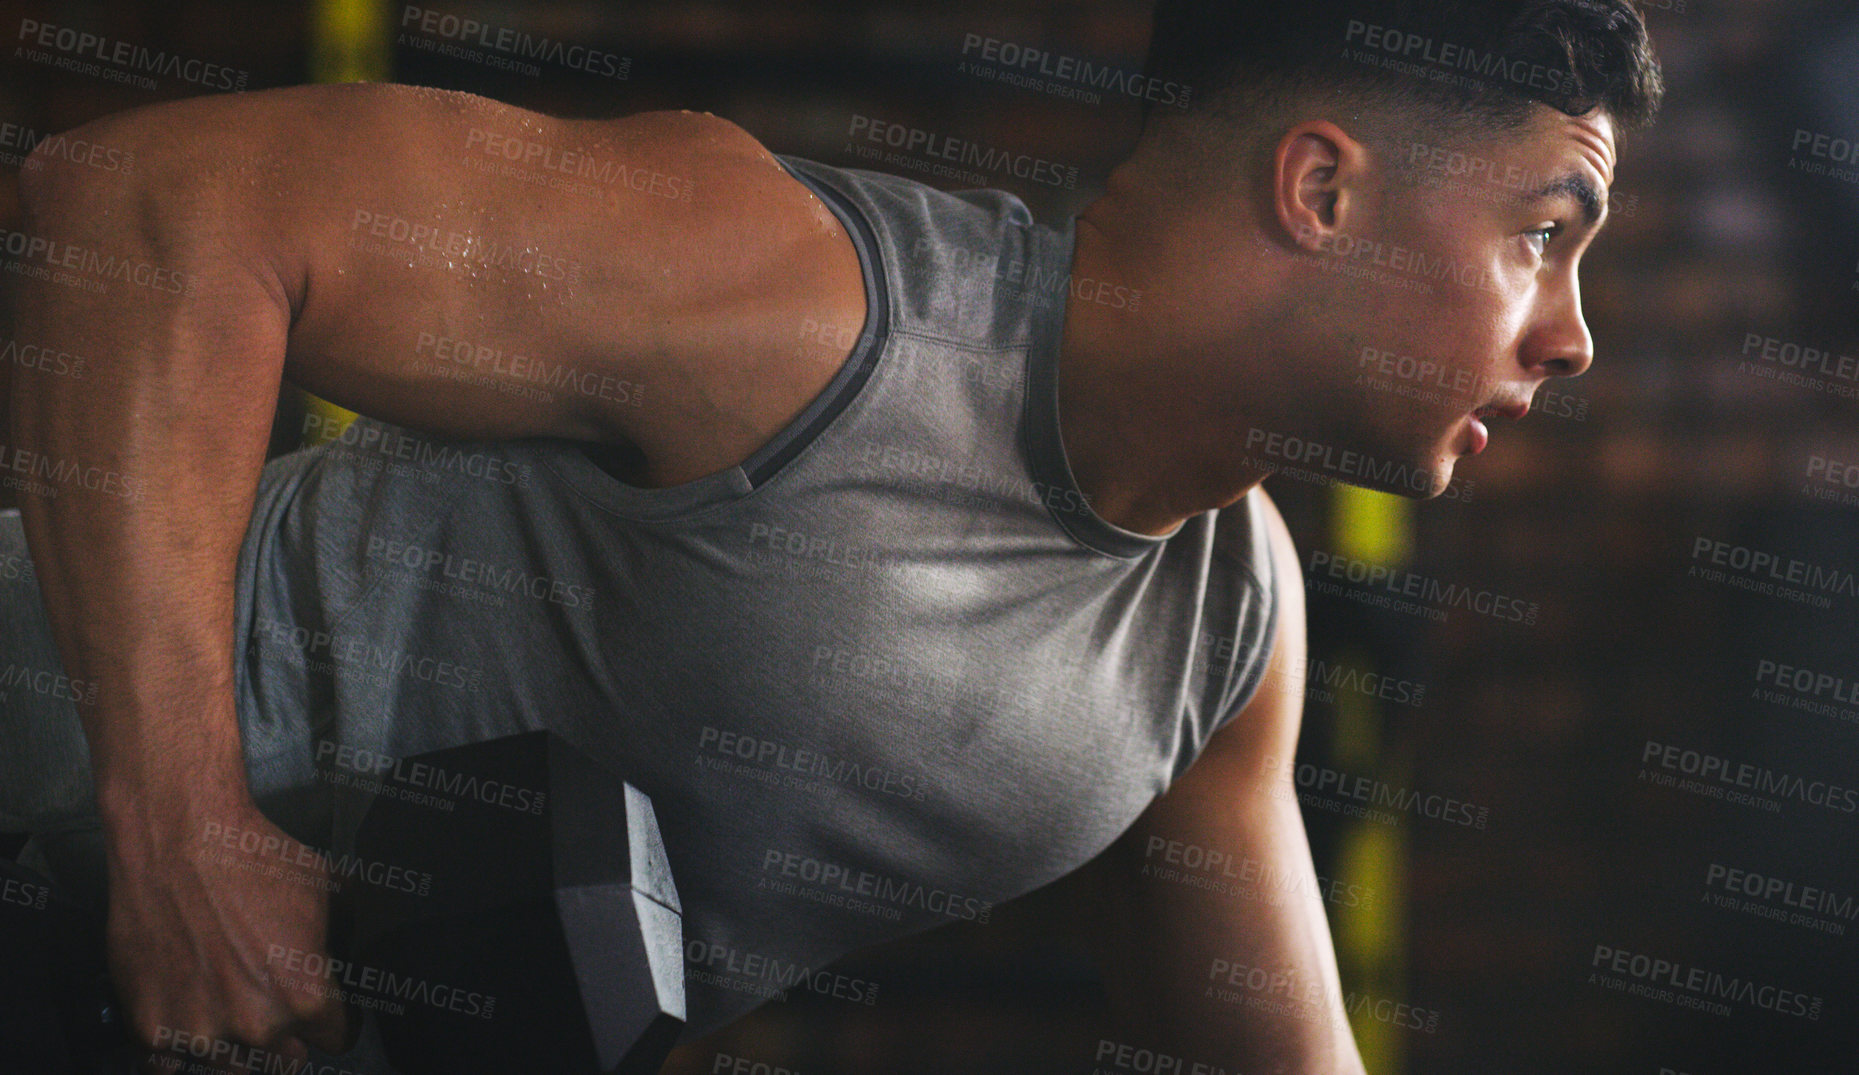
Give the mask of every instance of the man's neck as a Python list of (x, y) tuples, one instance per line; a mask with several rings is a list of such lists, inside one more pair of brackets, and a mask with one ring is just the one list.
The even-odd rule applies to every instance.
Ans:
[(1154, 302), (1153, 275), (1120, 253), (1118, 219), (1100, 200), (1077, 219), (1072, 278), (1115, 282), (1144, 292), (1144, 302), (1134, 311), (1069, 299), (1056, 376), (1061, 437), (1067, 460), (1080, 487), (1097, 515), (1126, 531), (1165, 537), (1192, 516), (1233, 503), (1257, 485), (1266, 472), (1238, 473), (1215, 454), (1226, 430), (1212, 428), (1208, 419), (1191, 408), (1178, 375), (1179, 343), (1168, 338), (1166, 304)]

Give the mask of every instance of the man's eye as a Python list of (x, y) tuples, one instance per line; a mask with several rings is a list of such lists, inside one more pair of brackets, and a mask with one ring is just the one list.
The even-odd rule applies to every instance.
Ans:
[(1561, 224), (1551, 224), (1531, 231), (1525, 234), (1538, 256), (1545, 254), (1550, 243), (1562, 230)]

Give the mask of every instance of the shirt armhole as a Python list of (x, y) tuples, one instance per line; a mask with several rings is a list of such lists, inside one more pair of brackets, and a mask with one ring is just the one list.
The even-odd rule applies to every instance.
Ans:
[[(1228, 724), (1251, 703), (1259, 690), (1276, 648), (1280, 604), (1277, 592), (1277, 555), (1266, 521), (1255, 511), (1252, 525), (1258, 535), (1258, 545), (1263, 550), (1264, 570), (1262, 574), (1255, 568), (1248, 570), (1248, 581), (1263, 608), (1263, 628), (1251, 650), (1254, 654), (1235, 686), (1233, 698), (1213, 730), (1215, 734)], [(1257, 621), (1253, 615), (1248, 615), (1243, 622), (1249, 624)]]
[(869, 222), (843, 194), (777, 157), (788, 174), (812, 191), (842, 222), (859, 258), (867, 300), (866, 322), (856, 343), (833, 381), (796, 419), (742, 463), (741, 468), (752, 488), (763, 484), (803, 450), (855, 398), (872, 373), (889, 332), (889, 297), (880, 260), (880, 246)]

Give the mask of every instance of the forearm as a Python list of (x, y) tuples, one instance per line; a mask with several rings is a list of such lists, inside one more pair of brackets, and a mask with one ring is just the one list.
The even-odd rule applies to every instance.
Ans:
[(1320, 892), (1296, 801), (1261, 788), (1221, 831), (1171, 832), (1164, 821), (1126, 839), (1106, 867), (1107, 909), (1107, 986), (1123, 1040), (1168, 1049), (1190, 1064), (1197, 1060), (1232, 1070), (1309, 1075), (1353, 1075), (1363, 1070), (1343, 1008), (1343, 995)]
[(25, 368), (13, 370), (10, 458), (30, 479), (19, 500), (49, 617), (67, 673), (100, 688), (81, 712), (105, 819), (174, 817), (191, 805), (240, 801), (245, 775), (233, 699), (232, 615), (234, 567), (250, 513), (282, 366), (288, 310), (279, 291), (225, 235), (202, 191), (210, 177), (193, 175), (194, 191), (179, 197), (189, 175), (160, 170), (111, 186), (55, 168), (41, 169), (23, 191), (26, 233), (43, 244), (48, 261), (83, 264), (86, 256), (136, 268), (145, 285), (123, 277), (90, 280), (82, 269), (25, 281), (19, 290), (18, 335), (49, 348), (85, 356), (94, 365), (82, 379)]

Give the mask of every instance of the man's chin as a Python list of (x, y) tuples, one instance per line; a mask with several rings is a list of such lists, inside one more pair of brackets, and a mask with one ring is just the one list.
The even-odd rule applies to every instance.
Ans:
[(1419, 462), (1391, 465), (1381, 474), (1370, 472), (1362, 476), (1364, 480), (1350, 482), (1359, 487), (1418, 501), (1433, 500), (1447, 493), (1452, 484), (1456, 460), (1448, 457)]
[(1426, 472), (1431, 478), (1430, 488), (1417, 499), (1435, 499), (1446, 493), (1452, 484), (1456, 468), (1456, 458), (1446, 457)]

